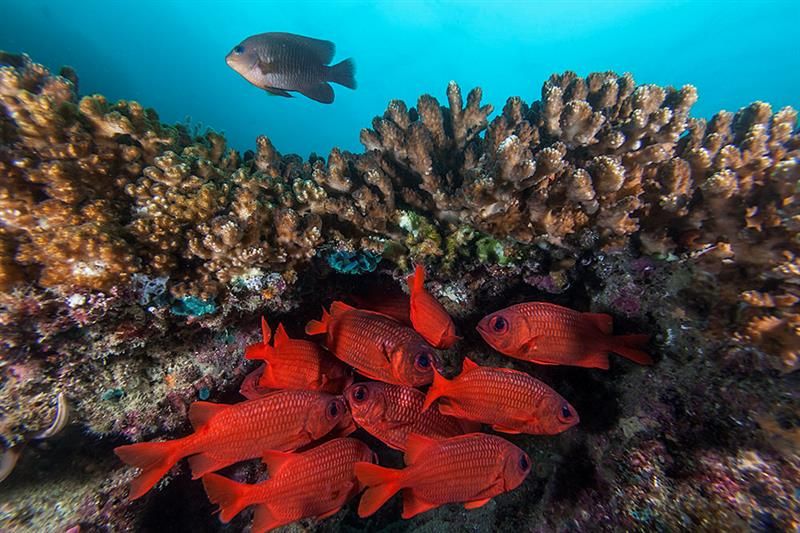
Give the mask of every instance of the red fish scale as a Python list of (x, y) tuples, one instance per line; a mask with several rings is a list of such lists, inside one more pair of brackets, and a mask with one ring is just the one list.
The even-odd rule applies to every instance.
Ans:
[(325, 80), (322, 74), (323, 67), (320, 64), (319, 59), (309, 52), (304, 47), (298, 46), (280, 46), (273, 57), (274, 63), (281, 66), (276, 71), (270, 74), (280, 81), (295, 87), (307, 87), (318, 83)]
[(204, 453), (219, 459), (225, 458), (239, 460), (260, 456), (263, 451), (271, 449), (288, 451), (307, 444), (312, 440), (306, 429), (306, 421), (309, 410), (315, 404), (331, 400), (335, 396), (309, 391), (281, 391), (261, 398), (236, 404), (223, 410), (212, 418), (210, 422), (193, 435), (193, 453)]
[[(383, 394), (386, 400), (387, 410), (381, 420), (375, 423), (367, 423), (354, 412), (353, 417), (357, 424), (389, 446), (404, 451), (408, 434), (413, 433), (438, 439), (447, 438), (465, 433), (460, 423), (456, 418), (440, 414), (435, 407), (421, 413), (425, 394), (413, 388), (398, 385), (386, 384), (381, 384), (380, 391), (373, 383), (374, 390), (370, 394)], [(387, 427), (386, 420), (396, 421), (403, 421), (403, 424), (395, 427)]]
[(274, 474), (270, 472), (271, 479), (255, 486), (247, 499), (253, 504), (268, 502), (270, 510), (274, 517), (281, 521), (291, 522), (302, 518), (320, 515), (343, 505), (353, 491), (355, 480), (353, 464), (357, 462), (373, 462), (373, 454), (367, 445), (355, 439), (349, 438), (339, 438), (328, 442), (301, 454), (296, 454)]
[(337, 362), (316, 344), (312, 342), (299, 340), (293, 340), (292, 342), (276, 347), (273, 354), (268, 358), (268, 362), (272, 367), (272, 374), (276, 381), (281, 383), (288, 388), (303, 388), (308, 384), (319, 384), (325, 371), (339, 371), (342, 376), (344, 372), (344, 367), (336, 368)]
[(532, 331), (549, 336), (558, 336), (573, 337), (577, 335), (586, 336), (604, 336), (593, 323), (587, 320), (580, 312), (554, 305), (539, 302), (522, 304), (510, 307), (510, 311), (517, 312), (526, 319), (529, 324), (537, 326)]
[(546, 396), (557, 393), (540, 381), (523, 372), (510, 372), (488, 368), (476, 368), (463, 373), (452, 381), (444, 396), (453, 407), (464, 412), (465, 417), (494, 424), (519, 423), (520, 419), (530, 419), (536, 415), (536, 410)]
[(358, 307), (380, 313), (391, 317), (407, 326), (411, 326), (410, 317), (410, 300), (408, 295), (402, 294), (397, 295), (391, 295), (380, 298), (354, 298)]
[(422, 346), (426, 345), (425, 341), (412, 329), (404, 326), (389, 318), (375, 313), (353, 310), (334, 318), (327, 336), (329, 349), (341, 360), (372, 377), (397, 381), (390, 364), (386, 358), (386, 353), (391, 354), (400, 346), (418, 344)]
[(453, 438), (436, 444), (426, 449), (424, 455), (413, 464), (405, 469), (403, 475), (403, 486), (412, 489), (415, 495), (427, 502), (437, 504), (453, 502), (462, 502), (494, 496), (502, 492), (503, 486), (488, 492), (489, 485), (503, 476), (505, 458), (516, 451), (523, 453), (517, 447), (501, 438), (492, 435), (480, 434)]
[(603, 341), (607, 336), (600, 331), (594, 324), (579, 312), (558, 306), (539, 302), (522, 304), (510, 307), (509, 311), (518, 313), (525, 318), (529, 328), (530, 335), (538, 337), (535, 341), (535, 349), (529, 353), (538, 360), (547, 361), (557, 363), (582, 360), (587, 353), (603, 350), (605, 346)]

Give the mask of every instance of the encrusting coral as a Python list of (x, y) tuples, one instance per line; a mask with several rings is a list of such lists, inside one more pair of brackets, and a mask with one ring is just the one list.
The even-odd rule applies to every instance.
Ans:
[[(281, 155), (264, 135), (251, 153), (239, 154), (218, 133), (191, 134), (185, 126), (161, 124), (155, 112), (130, 101), (109, 102), (100, 95), (78, 97), (76, 74), (67, 68), (56, 75), (24, 55), (0, 54), (0, 392), (0, 449), (17, 451), (27, 442), (17, 469), (33, 470), (61, 440), (35, 441), (52, 422), (58, 397), (71, 404), (71, 424), (101, 439), (159, 437), (183, 427), (189, 402), (235, 391), (247, 370), (241, 351), (257, 332), (255, 317), (264, 309), (290, 325), (362, 283), (401, 278), (414, 261), (428, 264), (431, 288), (464, 332), (479, 317), (525, 296), (615, 315), (615, 321), (654, 333), (657, 363), (650, 371), (615, 367), (605, 376), (544, 368), (542, 373), (577, 401), (583, 419), (578, 432), (547, 443), (520, 441), (540, 468), (525, 489), (474, 514), (489, 528), (529, 527), (529, 519), (556, 531), (574, 524), (602, 524), (610, 529), (705, 527), (771, 521), (788, 529), (800, 512), (787, 495), (800, 470), (790, 443), (796, 436), (798, 406), (789, 381), (800, 364), (799, 214), (800, 146), (796, 110), (774, 111), (763, 101), (704, 120), (690, 117), (697, 90), (636, 84), (631, 74), (594, 73), (582, 78), (571, 72), (550, 76), (535, 102), (512, 96), (495, 116), (476, 87), (464, 98), (456, 82), (446, 87), (447, 106), (424, 94), (412, 108), (396, 100), (361, 133), (363, 154), (333, 149), (327, 157)], [(21, 492), (0, 507), (0, 528), (38, 529), (105, 522), (141, 523), (141, 513), (120, 499), (125, 476), (117, 469), (101, 489), (71, 490), (70, 499), (41, 491), (55, 515), (32, 519)], [(497, 365), (511, 365), (468, 337), (445, 357), (451, 367), (461, 355)], [(453, 528), (466, 519), (444, 508), (426, 519)], [(384, 527), (392, 518), (390, 508), (362, 526), (346, 514), (347, 527)], [(92, 458), (70, 451), (96, 480)], [(14, 472), (0, 489), (16, 486)]]

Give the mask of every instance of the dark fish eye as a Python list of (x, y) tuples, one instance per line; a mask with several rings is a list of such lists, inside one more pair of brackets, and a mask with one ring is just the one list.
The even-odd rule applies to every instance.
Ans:
[(519, 466), (522, 471), (526, 471), (530, 468), (530, 463), (528, 457), (524, 454), (520, 456), (519, 462)]
[(572, 413), (568, 405), (564, 404), (561, 409), (561, 414), (563, 418), (568, 419), (572, 417)]
[(508, 321), (501, 316), (495, 316), (491, 321), (491, 326), (494, 331), (500, 333), (505, 332), (508, 328)]
[(367, 394), (366, 387), (360, 386), (354, 389), (352, 396), (355, 401), (360, 402), (365, 401)]
[(233, 50), (234, 53), (238, 55), (242, 54), (244, 51), (244, 47), (240, 45), (237, 45)]
[(336, 418), (339, 413), (339, 409), (338, 402), (334, 401), (333, 401), (329, 404), (328, 409), (328, 415), (332, 418)]
[(431, 359), (430, 355), (426, 352), (422, 352), (417, 355), (415, 362), (417, 366), (422, 369), (426, 369), (430, 367), (431, 363)]

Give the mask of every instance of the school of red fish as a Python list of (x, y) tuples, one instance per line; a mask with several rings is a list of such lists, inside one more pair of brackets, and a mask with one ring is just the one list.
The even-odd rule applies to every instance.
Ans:
[[(200, 401), (192, 403), (189, 413), (193, 434), (166, 442), (143, 442), (114, 449), (120, 460), (141, 470), (130, 484), (129, 499), (142, 497), (179, 461), (186, 456), (194, 479), (200, 478), (210, 500), (219, 506), (220, 519), (226, 523), (248, 506), (254, 506), (252, 532), (261, 533), (304, 518), (324, 519), (336, 513), (352, 498), (363, 492), (357, 511), (361, 518), (373, 514), (397, 492), (403, 490), (403, 518), (408, 518), (448, 503), (462, 503), (467, 510), (480, 507), (496, 496), (520, 486), (533, 466), (526, 452), (499, 436), (480, 432), (484, 423), (500, 433), (556, 435), (578, 424), (580, 417), (572, 405), (546, 384), (524, 372), (478, 365), (465, 357), (460, 375), (448, 380), (440, 374), (436, 349), (450, 349), (460, 338), (448, 313), (424, 287), (425, 271), (420, 265), (408, 280), (410, 294), (360, 302), (358, 309), (338, 300), (305, 327), (306, 334), (323, 336), (324, 347), (311, 341), (290, 338), (280, 323), (274, 333), (262, 318), (262, 342), (246, 347), (245, 358), (264, 362), (243, 381), (240, 391), (248, 400), (231, 405)], [(508, 356), (541, 364), (607, 369), (610, 351), (641, 364), (653, 364), (643, 349), (647, 335), (613, 335), (610, 315), (579, 312), (549, 303), (526, 302), (493, 313), (480, 320), (476, 330), (492, 348)], [(268, 469), (269, 479), (257, 484), (241, 484), (213, 472), (232, 464), (260, 457)], [(377, 455), (362, 441), (347, 436), (359, 428), (404, 454), (406, 467), (397, 471), (377, 465)], [(369, 381), (357, 380), (353, 371)], [(427, 394), (415, 388), (428, 386)]]

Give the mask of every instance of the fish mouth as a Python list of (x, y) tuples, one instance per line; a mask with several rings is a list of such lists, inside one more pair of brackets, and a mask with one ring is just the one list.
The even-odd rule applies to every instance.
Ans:
[(485, 318), (477, 324), (476, 329), (481, 336), (485, 338), (487, 337), (485, 336), (489, 333), (488, 326), (488, 322)]

